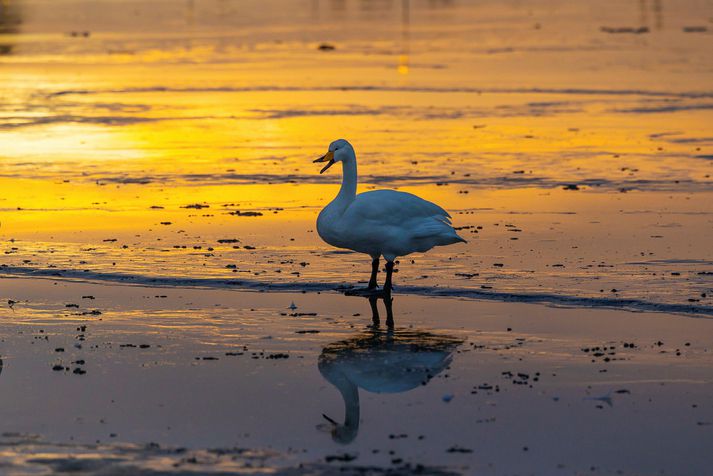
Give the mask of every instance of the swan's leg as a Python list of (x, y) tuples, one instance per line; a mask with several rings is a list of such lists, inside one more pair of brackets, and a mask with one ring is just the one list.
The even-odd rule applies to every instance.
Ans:
[(379, 257), (375, 257), (372, 262), (372, 270), (370, 279), (368, 285), (368, 290), (373, 290), (377, 288), (377, 275), (379, 267), (380, 261)]
[(387, 261), (386, 266), (386, 270), (387, 274), (384, 286), (384, 291), (386, 295), (390, 295), (392, 288), (393, 288), (392, 283), (392, 277), (394, 266), (394, 261)]

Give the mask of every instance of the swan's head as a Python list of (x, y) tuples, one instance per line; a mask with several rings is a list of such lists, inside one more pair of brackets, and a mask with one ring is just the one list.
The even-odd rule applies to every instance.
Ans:
[(340, 424), (328, 416), (323, 414), (324, 418), (328, 423), (318, 425), (317, 429), (331, 434), (333, 441), (342, 444), (349, 444), (355, 439), (358, 433), (358, 426), (347, 424)]
[(335, 163), (337, 162), (349, 160), (355, 158), (354, 150), (349, 142), (343, 139), (338, 139), (330, 144), (328, 151), (325, 155), (313, 161), (314, 163), (327, 162), (327, 164), (321, 169), (320, 174), (324, 173), (328, 169)]

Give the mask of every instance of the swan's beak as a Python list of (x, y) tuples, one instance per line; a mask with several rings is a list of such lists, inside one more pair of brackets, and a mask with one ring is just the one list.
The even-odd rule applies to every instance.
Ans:
[(313, 163), (325, 162), (325, 161), (329, 162), (321, 169), (320, 174), (324, 173), (327, 169), (328, 169), (335, 163), (334, 158), (334, 153), (335, 152), (331, 151), (329, 152), (323, 156), (313, 161)]
[(322, 414), (323, 418), (332, 424), (336, 426), (339, 424), (336, 421), (325, 414)]
[(338, 424), (336, 421), (324, 414), (322, 415), (324, 418), (328, 423), (324, 423), (317, 425), (317, 429), (324, 432), (328, 433), (332, 433), (337, 426), (338, 428)]

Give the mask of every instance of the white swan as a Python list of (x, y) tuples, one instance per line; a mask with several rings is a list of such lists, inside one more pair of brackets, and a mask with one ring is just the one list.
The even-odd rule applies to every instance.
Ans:
[(330, 245), (367, 254), (372, 257), (372, 272), (368, 287), (369, 292), (377, 288), (376, 276), (381, 256), (385, 257), (387, 274), (383, 290), (389, 295), (392, 288), (392, 273), (396, 257), (416, 252), (425, 252), (436, 246), (448, 245), (466, 241), (458, 235), (451, 225), (450, 215), (440, 206), (409, 193), (390, 190), (379, 190), (356, 194), (357, 182), (357, 164), (354, 149), (347, 140), (339, 139), (330, 144), (328, 153), (313, 162), (328, 162), (319, 173), (323, 173), (336, 162), (342, 162), (343, 174), (341, 189), (335, 198), (321, 211), (317, 220), (317, 229), (321, 238)]

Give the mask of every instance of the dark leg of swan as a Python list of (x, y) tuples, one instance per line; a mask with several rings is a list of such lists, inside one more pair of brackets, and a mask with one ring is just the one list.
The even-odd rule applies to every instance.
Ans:
[(378, 257), (372, 260), (372, 271), (370, 279), (367, 288), (355, 289), (350, 289), (345, 292), (346, 295), (355, 296), (361, 296), (370, 297), (372, 296), (379, 297), (383, 296), (385, 291), (377, 289), (377, 275), (379, 268), (380, 261)]
[(378, 329), (380, 325), (380, 318), (378, 308), (378, 295), (373, 295), (368, 298), (372, 313), (372, 322), (374, 329)]
[(394, 261), (387, 261), (386, 266), (386, 270), (387, 274), (384, 286), (384, 292), (387, 298), (389, 297), (391, 292), (393, 288), (392, 283), (392, 277), (394, 266)]
[(368, 285), (368, 290), (372, 290), (377, 288), (377, 275), (380, 261), (378, 257), (372, 260), (372, 271), (370, 279)]

